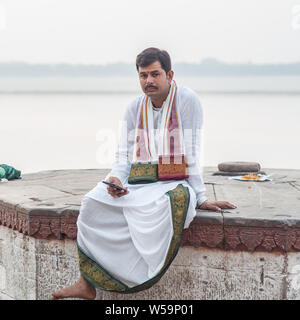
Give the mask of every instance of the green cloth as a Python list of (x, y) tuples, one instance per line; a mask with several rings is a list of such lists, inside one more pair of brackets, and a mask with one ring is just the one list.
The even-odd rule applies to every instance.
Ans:
[(158, 181), (158, 164), (154, 164), (150, 162), (146, 163), (133, 163), (131, 166), (130, 172), (128, 180), (128, 184), (137, 184), (150, 183)]
[(0, 168), (0, 179), (4, 178), (6, 174), (5, 170), (1, 167)]
[(4, 164), (0, 164), (0, 168), (4, 169), (5, 171), (5, 176), (3, 177), (0, 176), (0, 180), (2, 178), (6, 178), (7, 180), (20, 179), (21, 179), (21, 171), (14, 168), (14, 167)]

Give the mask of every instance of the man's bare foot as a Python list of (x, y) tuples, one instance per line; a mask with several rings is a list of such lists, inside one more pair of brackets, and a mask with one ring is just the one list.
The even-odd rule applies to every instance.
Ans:
[(82, 277), (80, 277), (80, 278), (75, 284), (58, 291), (52, 292), (52, 299), (54, 300), (68, 298), (77, 298), (93, 300), (96, 296), (96, 291), (94, 287), (90, 284)]

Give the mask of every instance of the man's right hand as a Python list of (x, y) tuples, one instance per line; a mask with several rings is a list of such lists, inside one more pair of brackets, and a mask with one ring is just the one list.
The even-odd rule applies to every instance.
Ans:
[[(117, 198), (121, 197), (128, 194), (130, 192), (128, 191), (119, 190), (115, 188), (108, 185), (107, 188), (108, 192), (112, 197)], [(115, 184), (121, 187), (123, 187), (123, 186), (120, 180), (116, 177), (110, 176), (107, 181), (111, 183)], [(128, 187), (125, 187), (125, 189), (128, 189)]]

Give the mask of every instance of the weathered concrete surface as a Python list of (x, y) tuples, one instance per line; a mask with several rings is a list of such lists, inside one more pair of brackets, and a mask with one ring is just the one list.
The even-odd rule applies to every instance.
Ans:
[[(226, 210), (222, 214), (200, 210), (191, 225), (184, 233), (182, 245), (178, 255), (161, 281), (150, 289), (140, 293), (129, 295), (116, 294), (98, 291), (97, 299), (259, 299), (300, 299), (300, 170), (286, 170), (264, 169), (268, 174), (274, 173), (272, 182), (245, 182), (230, 180), (223, 176), (211, 176), (217, 168), (204, 168), (204, 178), (209, 199), (227, 200), (239, 206), (234, 210)], [(76, 221), (82, 197), (87, 192), (106, 176), (108, 170), (57, 170), (24, 175), (22, 180), (14, 180), (0, 185), (0, 299), (49, 299), (51, 291), (74, 283), (79, 277), (76, 246)]]

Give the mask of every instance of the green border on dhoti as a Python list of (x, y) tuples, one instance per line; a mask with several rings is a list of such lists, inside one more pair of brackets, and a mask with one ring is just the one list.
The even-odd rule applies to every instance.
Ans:
[(160, 280), (163, 275), (168, 269), (178, 252), (182, 237), (183, 229), (189, 205), (190, 197), (189, 190), (180, 183), (176, 188), (167, 192), (170, 198), (173, 226), (173, 235), (164, 264), (158, 274), (154, 277), (139, 285), (130, 288), (119, 280), (113, 276), (98, 263), (86, 255), (77, 243), (78, 250), (79, 266), (80, 272), (82, 277), (95, 287), (107, 291), (123, 293), (132, 293), (144, 290), (151, 287)]

